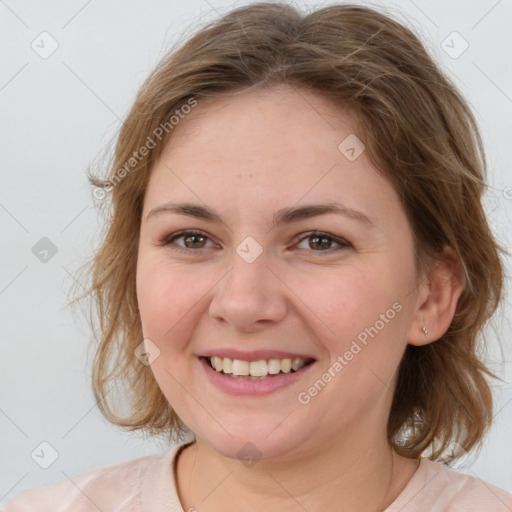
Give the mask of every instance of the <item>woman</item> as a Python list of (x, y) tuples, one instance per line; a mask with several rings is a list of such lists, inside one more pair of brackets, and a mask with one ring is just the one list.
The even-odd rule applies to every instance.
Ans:
[[(485, 161), (478, 129), (467, 103), (437, 67), (412, 31), (373, 9), (350, 5), (331, 6), (306, 15), (286, 5), (260, 3), (237, 9), (199, 32), (165, 58), (143, 85), (118, 137), (114, 162), (105, 179), (90, 176), (102, 196), (108, 191), (112, 209), (103, 241), (90, 269), (102, 329), (92, 381), (99, 408), (113, 424), (178, 441), (168, 452), (93, 471), (69, 481), (23, 492), (8, 505), (5, 512), (23, 510), (186, 511), (267, 510), (350, 511), (512, 510), (512, 495), (501, 489), (446, 467), (480, 444), (492, 421), (492, 397), (487, 378), (492, 375), (477, 355), (482, 330), (501, 300), (503, 281), (502, 248), (495, 242), (480, 203), (485, 189)], [(116, 382), (124, 384), (132, 411), (119, 413), (107, 393)]]

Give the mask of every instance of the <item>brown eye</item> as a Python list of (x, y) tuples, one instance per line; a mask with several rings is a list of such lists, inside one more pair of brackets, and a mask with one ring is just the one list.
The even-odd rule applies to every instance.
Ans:
[[(206, 237), (202, 235), (194, 234), (187, 234), (189, 235), (184, 235), (178, 238), (183, 238), (186, 247), (191, 248), (203, 248)], [(190, 246), (188, 245), (190, 242)]]
[[(206, 245), (210, 238), (205, 234), (199, 231), (187, 230), (170, 235), (160, 241), (161, 245), (168, 246), (173, 250), (180, 252), (188, 252), (196, 250), (212, 248)], [(309, 252), (326, 253), (330, 253), (353, 247), (350, 243), (339, 237), (323, 232), (312, 232), (300, 240), (299, 244), (308, 239), (308, 247), (299, 248), (308, 250)], [(176, 243), (177, 240), (183, 240), (183, 243)], [(331, 247), (333, 243), (339, 247)]]
[[(203, 249), (207, 248), (206, 243), (209, 239), (209, 237), (198, 231), (183, 231), (164, 238), (161, 242), (162, 245), (167, 246), (173, 246), (172, 249), (179, 251), (188, 251), (198, 249)], [(177, 244), (176, 240), (183, 239), (183, 244)]]
[[(330, 233), (317, 232), (313, 232), (302, 238), (300, 242), (307, 240), (309, 241), (308, 248), (313, 250), (315, 252), (330, 252), (339, 250), (351, 247), (351, 244), (343, 239), (329, 234)], [(340, 247), (332, 247), (333, 242)]]
[(328, 237), (322, 236), (312, 236), (314, 237), (309, 237), (310, 243), (310, 247), (314, 249), (314, 248), (329, 249), (332, 242), (332, 241), (333, 240)]

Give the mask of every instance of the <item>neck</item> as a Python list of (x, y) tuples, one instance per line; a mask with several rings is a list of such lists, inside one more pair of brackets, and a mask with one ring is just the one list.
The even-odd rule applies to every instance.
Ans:
[(361, 432), (360, 427), (356, 437), (345, 432), (330, 443), (308, 442), (314, 449), (302, 446), (301, 454), (289, 455), (285, 458), (260, 460), (250, 467), (240, 461), (225, 457), (215, 451), (204, 440), (197, 438), (195, 443), (184, 449), (177, 462), (177, 484), (179, 494), (184, 510), (199, 510), (206, 512), (236, 510), (240, 512), (258, 510), (279, 510), (285, 512), (303, 509), (310, 511), (335, 512), (356, 512), (365, 511), (380, 512), (389, 506), (397, 497), (412, 477), (418, 466), (418, 461), (401, 457), (387, 444), (385, 432)]

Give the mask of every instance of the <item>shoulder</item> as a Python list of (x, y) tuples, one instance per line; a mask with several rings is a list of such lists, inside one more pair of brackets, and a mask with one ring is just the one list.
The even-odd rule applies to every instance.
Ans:
[(393, 512), (400, 510), (404, 512), (412, 512), (428, 510), (437, 510), (445, 512), (466, 512), (479, 511), (508, 512), (512, 511), (512, 494), (472, 475), (460, 473), (440, 463), (427, 459), (422, 459), (418, 470), (400, 496), (386, 512)]
[(474, 511), (487, 510), (495, 512), (512, 512), (512, 494), (481, 479), (477, 476), (462, 474), (434, 462), (431, 463), (442, 467), (440, 471), (445, 475), (445, 480), (449, 483), (453, 482), (458, 484), (458, 490), (453, 496), (448, 504), (449, 506), (448, 510), (459, 511)]
[(141, 490), (148, 475), (160, 473), (171, 461), (177, 446), (164, 453), (143, 457), (103, 468), (94, 470), (60, 482), (30, 489), (21, 492), (3, 508), (1, 512), (26, 512), (30, 511), (45, 512), (96, 512), (100, 510), (112, 512), (128, 511), (133, 512), (143, 510), (141, 498)]

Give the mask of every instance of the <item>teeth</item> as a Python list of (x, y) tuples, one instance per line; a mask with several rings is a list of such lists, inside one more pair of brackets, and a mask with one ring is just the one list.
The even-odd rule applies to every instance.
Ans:
[(259, 361), (255, 361), (250, 363), (249, 366), (249, 372), (251, 376), (259, 377), (266, 376), (268, 373), (267, 368), (267, 364), (265, 360), (261, 360)]
[(233, 360), (232, 363), (232, 371), (233, 375), (249, 375), (249, 362), (240, 360)]
[(212, 365), (216, 371), (220, 371), (219, 372), (223, 370), (223, 358), (217, 357), (212, 357), (211, 360)]
[(295, 372), (296, 371), (302, 367), (301, 361), (303, 361), (299, 358), (294, 358), (291, 363), (291, 370), (292, 368)]
[(292, 367), (292, 363), (291, 359), (287, 358), (289, 359), (283, 359), (281, 362), (281, 371), (284, 373), (290, 373)]
[(270, 375), (276, 375), (280, 373), (289, 373), (293, 370), (294, 372), (300, 370), (307, 362), (303, 359), (299, 358), (289, 359), (291, 358), (253, 361), (251, 362), (247, 361), (220, 357), (215, 356), (208, 358), (211, 365), (217, 372), (221, 372), (235, 376), (267, 377)]
[(268, 368), (268, 373), (271, 374), (278, 374), (281, 370), (281, 363), (279, 359), (270, 359), (267, 366)]
[(231, 359), (227, 358), (223, 358), (222, 369), (223, 372), (227, 374), (231, 374), (232, 372), (232, 365), (233, 361)]

